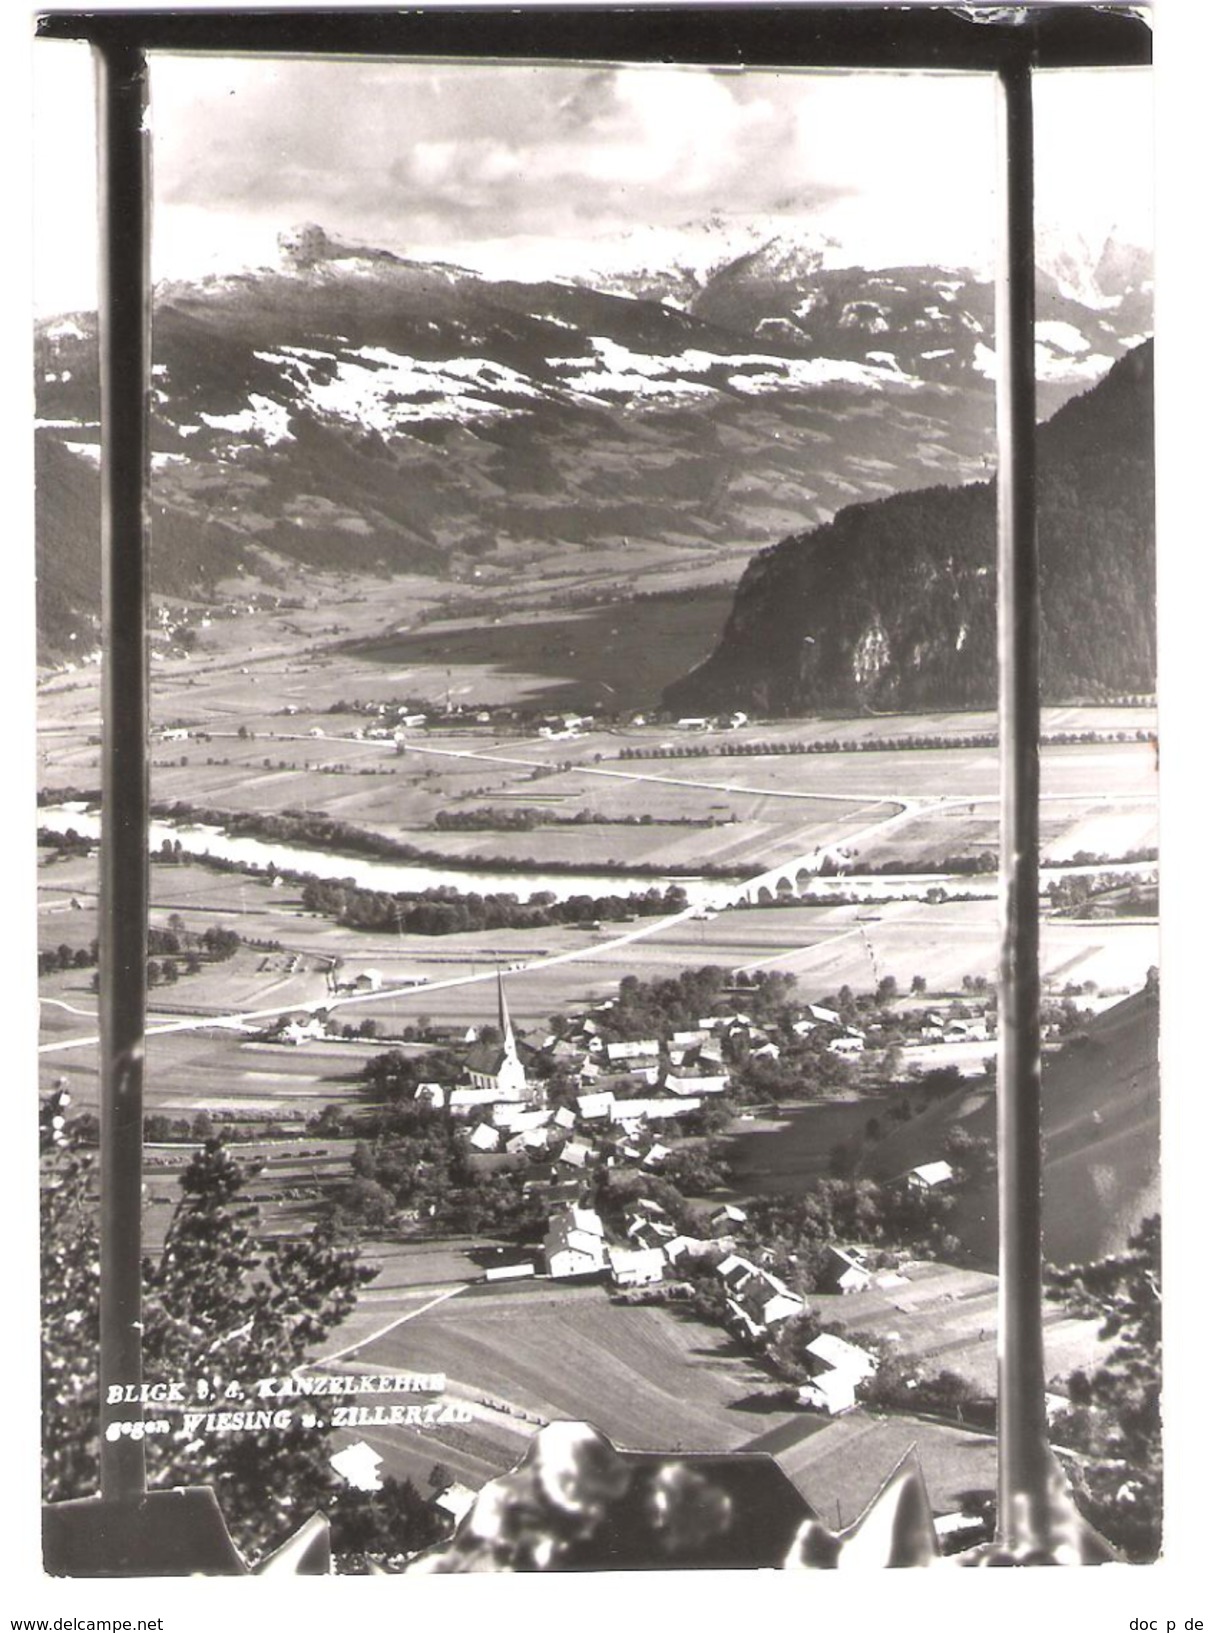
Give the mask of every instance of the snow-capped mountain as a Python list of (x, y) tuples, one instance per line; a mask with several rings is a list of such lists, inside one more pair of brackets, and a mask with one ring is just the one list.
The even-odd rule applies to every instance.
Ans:
[[(766, 237), (739, 249), (735, 223), (705, 223), (694, 254), (668, 262), (669, 291), (593, 287), (572, 280), (514, 281), (334, 240), (314, 225), (283, 235), (280, 265), (157, 290), (154, 326), (153, 468), (157, 516), (154, 570), (177, 585), (227, 572), (242, 550), (268, 550), (289, 562), (384, 571), (437, 570), (512, 547), (542, 565), (547, 553), (638, 540), (682, 554), (764, 544), (826, 519), (850, 501), (983, 475), (992, 452), (992, 287), (964, 269), (836, 267), (830, 244)], [(37, 353), (39, 434), (62, 477), (40, 491), (41, 580), (63, 623), (57, 561), (86, 551), (63, 545), (85, 525), (97, 456), (95, 320), (78, 313), (40, 326)], [(1094, 263), (1104, 305), (1086, 305), (1043, 275), (1039, 357), (1043, 414), (1101, 375), (1141, 331), (1143, 291), (1137, 286), (1109, 305), (1122, 266), (1110, 251)], [(658, 266), (636, 272), (656, 286)]]

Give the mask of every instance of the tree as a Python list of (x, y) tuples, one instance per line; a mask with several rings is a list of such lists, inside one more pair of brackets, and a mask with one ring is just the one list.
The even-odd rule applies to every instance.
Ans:
[[(340, 1245), (325, 1224), (304, 1239), (257, 1244), (258, 1209), (239, 1201), (248, 1174), (218, 1139), (209, 1139), (181, 1176), (182, 1191), (159, 1258), (143, 1261), (145, 1378), (189, 1380), (201, 1407), (241, 1408), (226, 1392), (234, 1382), (252, 1395), (257, 1379), (284, 1379), (354, 1306), (358, 1287), (374, 1274), (359, 1265), (354, 1247)], [(318, 1508), (331, 1519), (334, 1552), (344, 1568), (422, 1548), (441, 1533), (442, 1525), (409, 1482), (384, 1481), (380, 1492), (352, 1492), (331, 1467), (320, 1400), (310, 1399), (307, 1413), (292, 1409), (289, 1427), (234, 1433), (176, 1432), (145, 1437), (150, 1486), (211, 1485), (236, 1543), (251, 1558), (276, 1545)], [(98, 1239), (89, 1163), (53, 1128), (53, 1099), (44, 1110), (44, 1144), (47, 1154), (42, 1195), (44, 1490), (49, 1501), (92, 1495), (99, 1485), (98, 1385), (94, 1366), (99, 1338)]]
[(1084, 1455), (1082, 1465), (1073, 1472), (1077, 1505), (1094, 1526), (1133, 1562), (1149, 1562), (1158, 1556), (1161, 1541), (1162, 1497), (1161, 1369), (1162, 1283), (1160, 1218), (1156, 1214), (1143, 1222), (1124, 1253), (1085, 1265), (1050, 1271), (1046, 1280), (1050, 1294), (1065, 1301), (1077, 1314), (1102, 1317), (1101, 1338), (1117, 1340), (1113, 1349), (1098, 1368), (1073, 1372), (1067, 1385), (1071, 1407), (1052, 1424), (1051, 1439)]

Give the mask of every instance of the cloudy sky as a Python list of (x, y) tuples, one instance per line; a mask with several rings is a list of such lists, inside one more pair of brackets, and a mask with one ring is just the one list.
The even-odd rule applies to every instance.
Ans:
[[(691, 69), (163, 58), (152, 60), (155, 201), (154, 275), (180, 277), (273, 260), (278, 231), (307, 220), (361, 242), (523, 275), (610, 265), (655, 244), (655, 233), (710, 216), (825, 232), (842, 242), (841, 258), (877, 262), (986, 262), (990, 252), (995, 151), (993, 89), (986, 77), (710, 71)], [(1041, 75), (1038, 81), (1039, 217), (1045, 230), (1101, 239), (1112, 225), (1140, 243), (1150, 235), (1150, 80), (1146, 72)], [(80, 253), (92, 217), (92, 72), (84, 48), (41, 41), (35, 52), (40, 214), (36, 229), (38, 305), (56, 311), (89, 299), (90, 259)]]

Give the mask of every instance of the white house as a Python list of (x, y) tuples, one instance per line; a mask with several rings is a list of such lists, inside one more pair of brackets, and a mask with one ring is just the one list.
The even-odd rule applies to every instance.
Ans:
[(369, 968), (356, 975), (352, 983), (353, 990), (357, 992), (376, 992), (382, 989), (383, 983), (382, 973), (376, 969)]
[(752, 1340), (759, 1340), (765, 1336), (764, 1328), (735, 1299), (727, 1297), (726, 1303), (730, 1315), (734, 1321), (742, 1330), (745, 1336)]
[(912, 1189), (925, 1190), (932, 1190), (951, 1181), (954, 1176), (953, 1167), (946, 1161), (940, 1161), (924, 1164), (912, 1169), (905, 1177), (906, 1185)]
[(482, 1152), (495, 1151), (499, 1148), (499, 1132), (488, 1124), (480, 1123), (473, 1128), (469, 1136), (469, 1145)]
[(876, 1372), (878, 1364), (877, 1357), (870, 1352), (835, 1334), (821, 1333), (805, 1347), (811, 1376), (817, 1377), (831, 1370), (842, 1372), (857, 1382), (872, 1376)]
[(493, 1117), (495, 1124), (513, 1133), (521, 1133), (545, 1127), (552, 1120), (552, 1112), (544, 1108), (529, 1109), (517, 1103), (509, 1102), (494, 1106)]
[(660, 1044), (656, 1039), (608, 1043), (607, 1048), (608, 1059), (613, 1062), (622, 1062), (647, 1059), (657, 1059), (660, 1055)]
[(476, 1502), (477, 1492), (455, 1481), (432, 1499), (433, 1506), (448, 1516), (457, 1527)]
[(829, 1371), (797, 1387), (797, 1403), (833, 1415), (850, 1410), (856, 1406), (855, 1381), (838, 1371)]
[(731, 1204), (726, 1204), (719, 1208), (711, 1215), (710, 1224), (715, 1235), (732, 1234), (736, 1228), (747, 1223), (748, 1217), (746, 1211)]
[(680, 1076), (668, 1073), (662, 1085), (664, 1089), (682, 1098), (723, 1093), (729, 1087), (729, 1078), (721, 1076), (706, 1076), (702, 1077), (694, 1075)]
[(448, 1104), (453, 1116), (460, 1118), (469, 1116), (479, 1110), (492, 1108), (500, 1099), (499, 1093), (495, 1088), (463, 1086), (451, 1089)]
[(609, 1090), (578, 1095), (577, 1099), (578, 1114), (585, 1120), (610, 1119), (614, 1103), (614, 1094)]
[(859, 1257), (838, 1246), (831, 1245), (826, 1248), (827, 1261), (819, 1286), (819, 1291), (830, 1291), (843, 1294), (867, 1290), (873, 1278)]
[(571, 1206), (549, 1219), (549, 1227), (543, 1243), (543, 1251), (548, 1273), (554, 1279), (597, 1273), (607, 1267), (607, 1252), (602, 1221), (594, 1210)]
[(762, 1322), (765, 1328), (769, 1329), (791, 1316), (799, 1314), (804, 1310), (804, 1304), (801, 1298), (777, 1284), (776, 1288), (770, 1291), (767, 1297), (762, 1298), (759, 1308)]
[(700, 1239), (687, 1236), (676, 1236), (663, 1244), (663, 1250), (669, 1262), (674, 1263), (685, 1254), (696, 1256), (709, 1252), (715, 1244)]
[(856, 1406), (856, 1385), (876, 1372), (877, 1358), (867, 1351), (833, 1334), (822, 1333), (804, 1348), (811, 1378), (798, 1390), (798, 1402), (834, 1415)]
[(613, 1282), (619, 1286), (635, 1286), (657, 1282), (662, 1279), (665, 1267), (665, 1256), (660, 1248), (629, 1248), (612, 1246), (608, 1250), (608, 1258)]

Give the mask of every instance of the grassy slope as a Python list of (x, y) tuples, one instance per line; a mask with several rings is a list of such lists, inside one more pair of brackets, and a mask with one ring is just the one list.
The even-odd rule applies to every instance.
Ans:
[[(1043, 1075), (1043, 1112), (1045, 1141), (1044, 1244), (1048, 1262), (1082, 1262), (1120, 1250), (1139, 1221), (1160, 1206), (1158, 1001), (1142, 991), (1092, 1020), (1081, 1037), (1047, 1060)], [(964, 1090), (882, 1141), (871, 1158), (872, 1172), (882, 1178), (938, 1157), (945, 1132), (958, 1121), (975, 1136), (995, 1137), (995, 1104), (992, 1096), (979, 1105), (968, 1089)], [(977, 1263), (994, 1268), (996, 1253), (996, 1207), (994, 1185), (961, 1197), (956, 1230)]]

